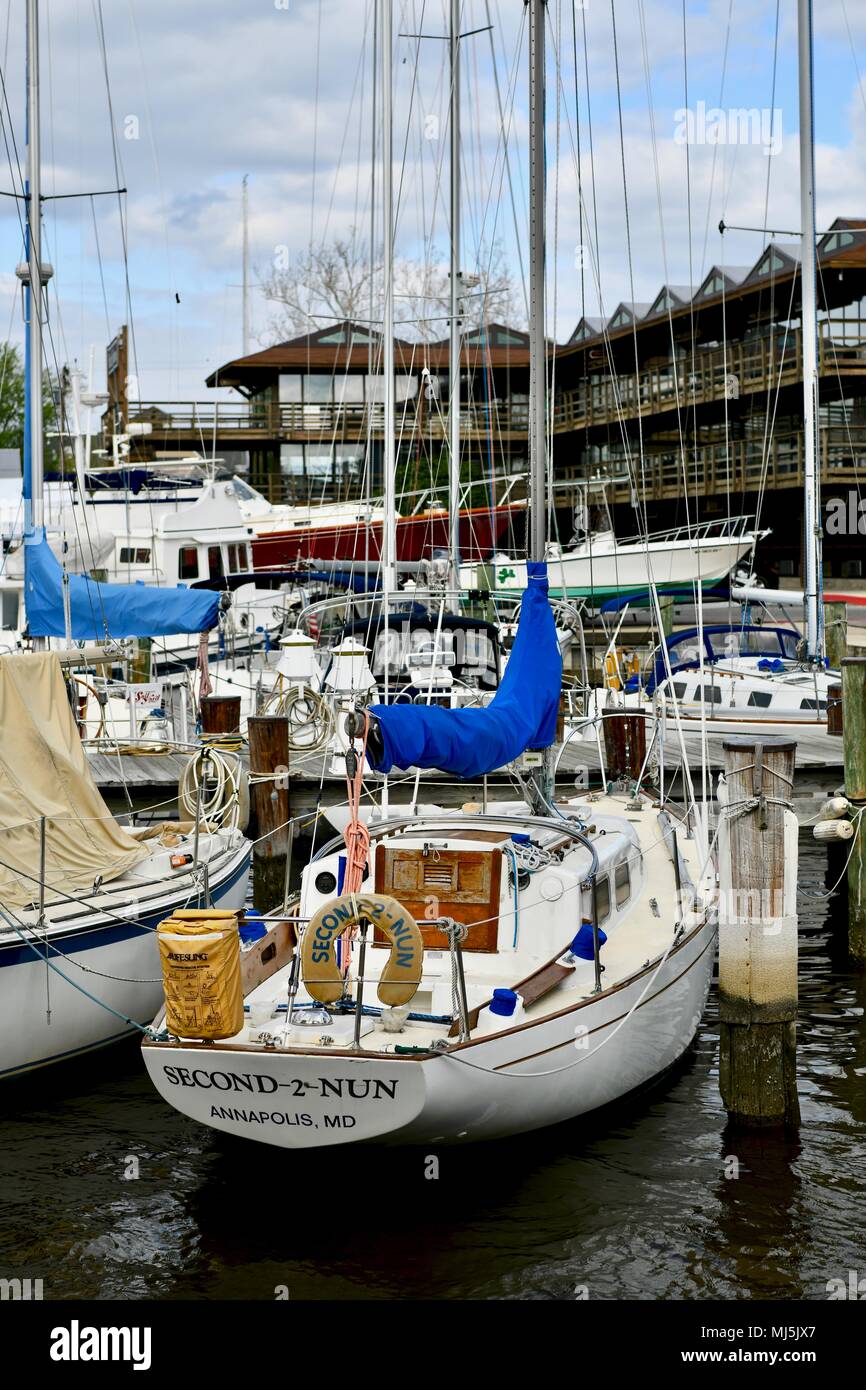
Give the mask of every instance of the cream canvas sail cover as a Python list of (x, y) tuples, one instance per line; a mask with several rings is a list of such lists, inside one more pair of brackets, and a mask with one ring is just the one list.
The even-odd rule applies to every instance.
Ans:
[(58, 657), (51, 653), (0, 656), (0, 902), (11, 907), (24, 907), (38, 898), (40, 865), (40, 816), (46, 816), (46, 901), (52, 902), (77, 893), (89, 893), (97, 875), (108, 881), (121, 875), (146, 856), (148, 851), (122, 830), (111, 815), (93, 780), (71, 711)]

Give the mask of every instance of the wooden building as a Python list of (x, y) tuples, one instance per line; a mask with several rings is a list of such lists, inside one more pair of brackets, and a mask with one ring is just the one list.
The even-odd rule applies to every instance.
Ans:
[[(803, 454), (799, 246), (773, 240), (751, 266), (713, 265), (699, 286), (663, 285), (652, 301), (618, 304), (608, 319), (584, 317), (565, 345), (549, 344), (554, 388), (550, 410), (559, 535), (569, 541), (573, 510), (584, 498), (579, 482), (599, 475), (613, 479), (606, 490), (620, 535), (637, 532), (636, 503), (652, 528), (747, 512), (775, 531), (761, 553), (771, 575), (794, 577), (801, 569)], [(251, 480), (275, 500), (326, 499), (381, 492), (384, 418), (380, 334), (360, 324), (344, 321), (228, 362), (206, 379), (210, 388), (230, 388), (237, 397), (205, 404), (146, 402), (130, 407), (130, 418), (150, 421), (152, 434), (137, 446), (138, 457), (187, 451), (247, 452)], [(858, 494), (866, 434), (866, 220), (838, 218), (819, 242), (819, 436), (822, 492), (827, 506)], [(529, 336), (500, 323), (464, 335), (460, 367), (461, 475), (470, 505), (524, 493), (528, 454)], [(448, 341), (420, 342), (396, 341), (398, 486), (404, 512), (445, 497), (448, 462)], [(866, 499), (862, 532), (828, 527), (825, 544), (827, 578), (853, 581), (866, 576), (861, 550), (866, 530)]]

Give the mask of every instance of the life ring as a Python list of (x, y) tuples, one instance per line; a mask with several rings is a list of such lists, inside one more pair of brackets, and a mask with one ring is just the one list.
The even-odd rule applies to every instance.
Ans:
[(377, 993), (381, 1002), (388, 1006), (407, 1004), (416, 992), (421, 980), (423, 956), (423, 938), (414, 918), (393, 897), (377, 894), (361, 893), (333, 898), (321, 907), (310, 920), (303, 935), (301, 946), (302, 975), (307, 991), (313, 999), (324, 1004), (334, 1003), (343, 996), (345, 984), (336, 957), (335, 943), (338, 937), (365, 917), (383, 931), (391, 941), (391, 955), (380, 976)]

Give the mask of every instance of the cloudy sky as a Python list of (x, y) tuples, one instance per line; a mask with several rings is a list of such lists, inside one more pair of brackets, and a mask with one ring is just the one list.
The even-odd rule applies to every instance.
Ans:
[[(276, 259), (340, 236), (367, 237), (371, 208), (372, 0), (100, 0), (41, 0), (44, 194), (69, 194), (126, 187), (129, 290), (141, 400), (205, 399), (204, 376), (241, 351), (241, 180), (249, 175), (253, 345), (271, 340), (274, 310), (254, 288)], [(651, 300), (662, 283), (699, 283), (712, 263), (752, 264), (763, 242), (759, 233), (717, 233), (719, 218), (750, 227), (768, 226), (789, 231), (799, 228), (795, 0), (684, 0), (668, 0), (550, 0), (548, 60), (549, 271), (550, 331), (566, 339), (583, 310), (610, 314), (620, 299)], [(497, 241), (519, 279), (526, 238), (526, 38), (523, 0), (463, 0), (462, 30), (493, 29), (465, 39), (463, 64), (464, 268), (471, 271)], [(444, 0), (395, 0), (395, 145), (400, 187), (398, 253), (408, 259), (447, 254), (447, 48), (433, 37), (447, 32)], [(58, 362), (95, 358), (97, 386), (104, 377), (104, 344), (129, 315), (117, 198), (49, 200), (45, 206), (46, 253), (56, 268), (51, 297), (52, 351)], [(816, 8), (816, 119), (819, 228), (838, 215), (866, 215), (866, 5), (863, 0), (822, 0)], [(24, 0), (10, 0), (0, 33), (5, 97), (2, 189), (17, 187), (24, 148)], [(3, 197), (0, 208), (0, 335), (19, 341), (22, 326), (14, 269), (22, 254), (16, 203)], [(746, 127), (728, 114), (753, 107), (760, 117)], [(581, 220), (577, 173), (577, 139), (585, 205)], [(684, 110), (690, 111), (691, 141), (685, 141)]]

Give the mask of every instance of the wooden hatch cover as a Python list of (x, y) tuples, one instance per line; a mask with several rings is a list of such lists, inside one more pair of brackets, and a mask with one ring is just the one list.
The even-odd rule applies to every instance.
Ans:
[[(507, 835), (490, 831), (474, 834), (473, 839), (493, 840), (489, 851), (438, 848), (433, 845), (411, 848), (380, 846), (376, 850), (375, 891), (393, 896), (415, 917), (427, 948), (448, 950), (448, 938), (441, 929), (425, 925), (425, 919), (448, 916), (471, 928), (462, 948), (467, 951), (496, 952), (499, 922), (502, 855), (498, 847), (508, 839)], [(386, 944), (386, 938), (377, 931), (375, 938), (376, 944)]]

